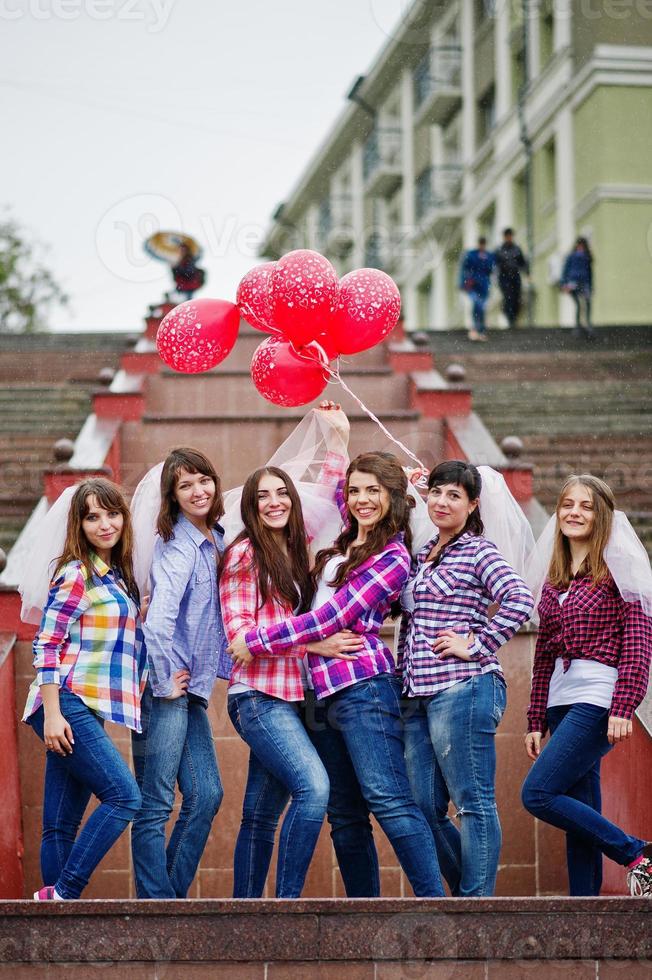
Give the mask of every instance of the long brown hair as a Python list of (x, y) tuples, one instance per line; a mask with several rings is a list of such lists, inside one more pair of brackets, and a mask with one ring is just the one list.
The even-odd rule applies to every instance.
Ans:
[(111, 551), (111, 564), (118, 571), (126, 586), (129, 593), (135, 600), (139, 602), (139, 592), (135, 581), (133, 569), (133, 535), (130, 510), (121, 490), (112, 482), (105, 478), (98, 477), (85, 480), (79, 484), (72, 498), (69, 512), (63, 553), (57, 561), (54, 578), (67, 562), (80, 560), (90, 576), (94, 575), (94, 567), (90, 556), (92, 549), (83, 529), (82, 523), (90, 511), (89, 497), (94, 496), (102, 509), (119, 512), (123, 518), (123, 528), (120, 538)]
[(178, 475), (182, 470), (192, 474), (200, 473), (209, 477), (215, 482), (215, 495), (210, 509), (206, 517), (207, 528), (212, 528), (216, 521), (224, 515), (224, 506), (220, 479), (211, 461), (200, 451), (192, 448), (180, 447), (172, 450), (165, 459), (161, 476), (161, 505), (157, 521), (157, 531), (165, 543), (174, 537), (174, 526), (179, 515), (180, 507), (175, 495)]
[[(615, 506), (615, 499), (611, 488), (602, 480), (589, 474), (570, 475), (562, 486), (557, 500), (555, 512), (558, 517), (561, 505), (572, 486), (584, 486), (590, 493), (592, 499), (594, 519), (589, 546), (589, 551), (581, 567), (580, 571), (590, 577), (595, 585), (608, 578), (610, 574), (604, 558), (604, 551), (608, 542), (612, 526)], [(562, 534), (558, 518), (548, 578), (551, 584), (558, 588), (567, 588), (571, 579), (571, 553), (569, 540)]]
[[(250, 540), (253, 551), (253, 559), (262, 606), (271, 597), (285, 601), (292, 610), (299, 605), (299, 612), (309, 610), (314, 593), (314, 584), (311, 576), (306, 532), (300, 499), (294, 483), (286, 472), (279, 468), (271, 466), (258, 469), (249, 476), (243, 487), (241, 502), (241, 513), (244, 529), (232, 543), (230, 549), (245, 538)], [(258, 495), (260, 480), (264, 475), (271, 475), (283, 481), (292, 505), (284, 532), (287, 544), (287, 554), (280, 548), (273, 532), (262, 520), (259, 510)]]
[(390, 499), (388, 512), (371, 528), (363, 545), (350, 548), (358, 534), (358, 521), (349, 510), (349, 524), (340, 534), (331, 548), (320, 551), (316, 557), (313, 578), (317, 581), (329, 559), (336, 555), (346, 555), (351, 548), (349, 556), (340, 565), (330, 586), (340, 587), (350, 574), (373, 555), (383, 553), (390, 539), (399, 533), (403, 533), (406, 546), (410, 551), (411, 543), (411, 533), (409, 525), (410, 511), (413, 505), (407, 493), (408, 481), (398, 459), (392, 454), (384, 452), (369, 452), (358, 455), (347, 468), (344, 492), (348, 500), (350, 476), (355, 472), (370, 473), (377, 479), (380, 485), (388, 491)]

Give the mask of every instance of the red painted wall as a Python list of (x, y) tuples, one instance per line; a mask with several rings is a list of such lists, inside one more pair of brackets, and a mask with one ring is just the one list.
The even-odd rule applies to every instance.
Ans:
[[(627, 742), (614, 748), (602, 762), (601, 777), (604, 815), (627, 833), (648, 841), (652, 840), (652, 796), (650, 790), (650, 774), (652, 770), (652, 739), (636, 717), (633, 723), (633, 735)], [(609, 895), (626, 893), (625, 869), (605, 858), (602, 894)]]
[(23, 846), (21, 815), (21, 794), (20, 790), (14, 667), (14, 636), (0, 633), (0, 744), (2, 748), (0, 755), (0, 874), (0, 898), (21, 898), (23, 894), (23, 868), (22, 864)]

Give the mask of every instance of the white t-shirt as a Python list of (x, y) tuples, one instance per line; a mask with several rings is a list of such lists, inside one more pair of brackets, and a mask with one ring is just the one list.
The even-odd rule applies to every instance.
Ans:
[(313, 610), (330, 601), (339, 587), (334, 587), (328, 584), (335, 576), (340, 566), (345, 560), (346, 556), (338, 554), (330, 558), (324, 567), (322, 574), (319, 581), (317, 590), (313, 599), (311, 606)]
[[(617, 669), (594, 660), (572, 659), (567, 672), (563, 668), (563, 658), (557, 658), (550, 682), (547, 704), (548, 707), (560, 706), (579, 703), (586, 703), (605, 708), (610, 708), (618, 675)], [(559, 601), (561, 606), (569, 593), (559, 594)]]

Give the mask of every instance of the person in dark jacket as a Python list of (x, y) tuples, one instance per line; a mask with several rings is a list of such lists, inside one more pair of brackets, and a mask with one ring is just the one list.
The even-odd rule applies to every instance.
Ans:
[(491, 275), (495, 265), (495, 256), (486, 249), (486, 237), (479, 237), (478, 242), (478, 247), (465, 252), (460, 268), (459, 288), (467, 293), (472, 303), (472, 310), (473, 326), (469, 333), (469, 339), (473, 341), (486, 341), (485, 309), (489, 296)]
[(508, 323), (509, 328), (515, 327), (521, 307), (522, 283), (522, 274), (529, 274), (529, 265), (521, 249), (514, 240), (513, 228), (506, 228), (503, 232), (503, 241), (496, 251), (495, 255), (498, 277), (498, 283), (503, 299), (503, 311)]
[(592, 271), (593, 257), (587, 239), (583, 237), (578, 237), (574, 247), (565, 260), (560, 284), (560, 288), (571, 295), (576, 305), (576, 319), (575, 336), (591, 339), (596, 338), (591, 322), (591, 302), (593, 287), (593, 275)]

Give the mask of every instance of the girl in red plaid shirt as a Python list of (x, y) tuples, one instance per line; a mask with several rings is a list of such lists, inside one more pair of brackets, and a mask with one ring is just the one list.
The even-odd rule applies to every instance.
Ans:
[[(523, 804), (532, 814), (566, 832), (570, 895), (598, 895), (602, 884), (602, 854), (628, 868), (627, 883), (632, 894), (652, 895), (652, 844), (625, 833), (601, 815), (600, 760), (616, 745), (632, 736), (632, 715), (646, 694), (652, 646), (652, 622), (639, 601), (626, 601), (622, 593), (631, 598), (630, 591), (614, 581), (616, 565), (610, 566), (610, 554), (614, 555), (614, 496), (608, 485), (594, 476), (571, 476), (562, 487), (557, 504), (553, 552), (538, 608), (540, 620), (525, 741), (527, 755), (535, 762), (522, 787)], [(641, 561), (633, 534), (632, 562)], [(548, 729), (551, 737), (543, 750), (540, 743)]]
[[(248, 772), (241, 825), (234, 854), (234, 898), (261, 897), (272, 856), (276, 826), (287, 803), (291, 801), (280, 834), (276, 881), (276, 898), (299, 898), (325, 815), (329, 794), (329, 778), (304, 726), (304, 695), (310, 679), (303, 662), (308, 651), (325, 657), (340, 656), (342, 650), (358, 650), (362, 641), (349, 632), (321, 641), (293, 647), (286, 655), (259, 657), (247, 666), (235, 665), (229, 687), (228, 711), (237, 732), (250, 748)], [(241, 500), (241, 514), (244, 528), (226, 552), (219, 581), (224, 628), (230, 641), (246, 630), (275, 623), (310, 608), (314, 587), (311, 576), (307, 534), (299, 494), (290, 476), (282, 468), (268, 466), (255, 471), (244, 484)], [(333, 492), (345, 469), (349, 426), (346, 416), (328, 401), (319, 407), (327, 414), (331, 429), (327, 430), (328, 454), (319, 474), (320, 483), (333, 483)]]

